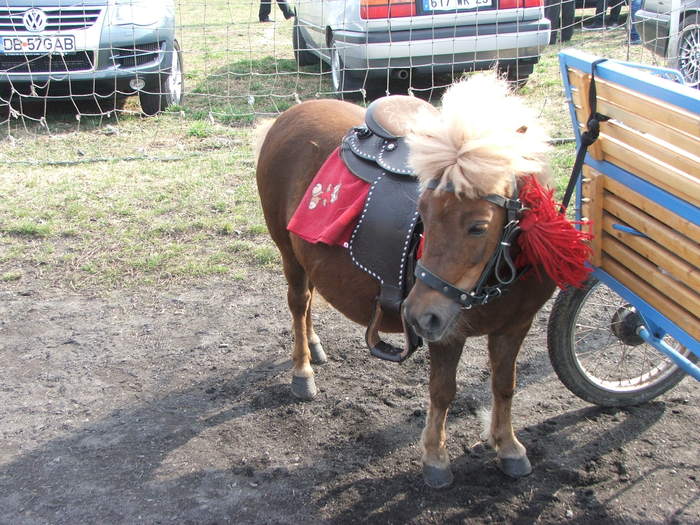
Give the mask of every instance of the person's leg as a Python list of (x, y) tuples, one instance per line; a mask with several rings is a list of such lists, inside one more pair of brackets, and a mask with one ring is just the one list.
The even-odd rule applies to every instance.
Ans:
[(289, 6), (285, 0), (277, 0), (277, 3), (285, 18), (285, 19), (289, 19), (293, 17), (295, 13), (291, 10)]
[(624, 0), (611, 0), (612, 8), (611, 6), (610, 15), (608, 21), (606, 25), (611, 26), (619, 26), (619, 16)]
[(597, 0), (596, 7), (595, 16), (590, 19), (588, 25), (584, 26), (584, 29), (598, 29), (604, 27), (604, 18), (606, 10), (607, 4), (606, 0)]
[(261, 0), (260, 4), (259, 13), (259, 21), (263, 22), (265, 21), (269, 21), (269, 16), (271, 12), (271, 0)]
[(634, 23), (637, 11), (641, 8), (642, 0), (631, 0), (630, 21), (630, 44), (636, 44), (641, 43), (641, 38), (638, 32)]

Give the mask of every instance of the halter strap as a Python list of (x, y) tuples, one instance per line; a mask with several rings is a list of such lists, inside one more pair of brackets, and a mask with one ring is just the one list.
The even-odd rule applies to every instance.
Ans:
[[(519, 220), (524, 208), (518, 197), (519, 193), (514, 176), (513, 198), (509, 198), (495, 194), (485, 195), (483, 199), (505, 209), (507, 216), (507, 222), (500, 241), (494, 253), (485, 267), (479, 279), (471, 291), (461, 289), (444, 280), (424, 266), (421, 261), (417, 262), (414, 275), (428, 286), (468, 309), (475, 305), (482, 305), (503, 294), (506, 288), (518, 279), (529, 267), (517, 270), (511, 256), (511, 246), (520, 231)], [(425, 189), (435, 190), (439, 184), (439, 180), (431, 178)], [(454, 185), (449, 181), (441, 189), (452, 192), (456, 191)], [(498, 284), (487, 286), (486, 284), (491, 277), (495, 278)], [(502, 273), (504, 268), (508, 271), (504, 276)]]
[[(515, 176), (513, 176), (513, 197), (509, 198), (496, 194), (488, 194), (481, 198), (507, 210), (509, 223), (514, 218), (513, 214), (518, 215), (522, 210), (522, 203), (518, 200), (519, 192)], [(426, 184), (425, 188), (429, 190), (436, 190), (440, 183), (439, 178), (433, 178)], [(447, 192), (456, 193), (456, 189), (453, 183), (448, 181), (440, 189)]]

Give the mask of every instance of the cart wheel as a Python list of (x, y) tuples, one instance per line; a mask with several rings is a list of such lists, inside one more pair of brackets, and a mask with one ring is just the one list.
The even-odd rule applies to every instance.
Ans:
[[(685, 372), (662, 353), (643, 341), (637, 334), (636, 330), (642, 323), (636, 309), (604, 284), (591, 277), (580, 289), (571, 288), (559, 293), (552, 310), (548, 326), (548, 346), (551, 362), (559, 378), (571, 392), (586, 401), (603, 406), (626, 406), (644, 403), (671, 389), (685, 377)], [(663, 340), (690, 360), (695, 363), (698, 358), (669, 335)]]

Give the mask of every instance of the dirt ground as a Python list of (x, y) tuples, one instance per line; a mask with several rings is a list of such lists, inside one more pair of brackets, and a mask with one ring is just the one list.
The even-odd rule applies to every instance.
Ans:
[(453, 487), (436, 492), (422, 484), (418, 438), (425, 419), (428, 359), (422, 350), (401, 366), (372, 359), (362, 344), (363, 331), (323, 304), (316, 305), (317, 326), (330, 360), (316, 369), (320, 393), (314, 402), (300, 403), (290, 395), (290, 333), (283, 278), (262, 272), (248, 282), (210, 281), (195, 287), (104, 295), (72, 294), (27, 283), (4, 284), (0, 294), (0, 522), (9, 524), (150, 523), (492, 523), (700, 523), (699, 384), (689, 379), (651, 404), (627, 409), (601, 409), (574, 398), (555, 377), (545, 351), (546, 309), (540, 314), (519, 359), (519, 389), (514, 404), (514, 424), (535, 468), (531, 476), (513, 482), (497, 470), (494, 452), (480, 444), (476, 412), (490, 401), (484, 340), (469, 341), (459, 371), (459, 393), (449, 417), (449, 445), (455, 476)]

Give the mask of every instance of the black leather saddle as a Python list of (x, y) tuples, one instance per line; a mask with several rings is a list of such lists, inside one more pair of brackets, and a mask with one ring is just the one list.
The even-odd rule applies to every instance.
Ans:
[(391, 96), (378, 99), (367, 108), (364, 126), (354, 128), (344, 137), (341, 147), (341, 156), (350, 171), (371, 185), (363, 211), (351, 237), (349, 251), (354, 263), (380, 283), (380, 292), (365, 337), (372, 355), (389, 361), (402, 362), (423, 343), (410, 327), (404, 324), (405, 346), (400, 349), (381, 340), (378, 331), (384, 311), (401, 314), (402, 303), (414, 283), (413, 273), (421, 228), (417, 206), (419, 191), (418, 180), (408, 163), (408, 146), (404, 138), (420, 111), (436, 111), (429, 103), (413, 97), (401, 96)]

